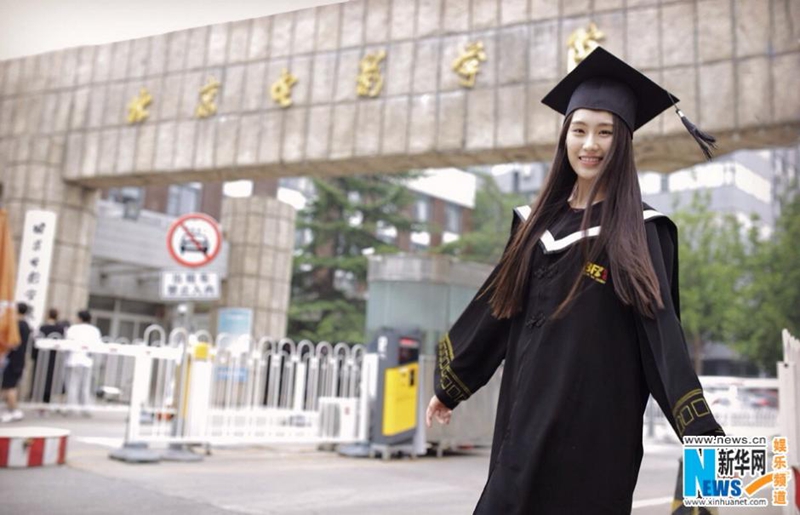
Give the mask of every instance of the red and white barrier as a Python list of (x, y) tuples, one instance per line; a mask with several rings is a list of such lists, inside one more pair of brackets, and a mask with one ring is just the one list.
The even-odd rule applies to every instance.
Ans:
[(0, 428), (0, 468), (21, 468), (61, 464), (65, 463), (67, 450), (68, 430), (40, 427), (16, 427), (14, 428)]

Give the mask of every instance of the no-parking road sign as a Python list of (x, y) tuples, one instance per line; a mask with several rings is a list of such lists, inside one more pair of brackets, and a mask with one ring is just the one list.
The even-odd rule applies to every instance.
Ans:
[(209, 264), (217, 255), (221, 247), (222, 240), (218, 222), (206, 214), (198, 213), (191, 213), (180, 217), (172, 223), (167, 236), (167, 246), (172, 257), (181, 265), (188, 267), (199, 267)]

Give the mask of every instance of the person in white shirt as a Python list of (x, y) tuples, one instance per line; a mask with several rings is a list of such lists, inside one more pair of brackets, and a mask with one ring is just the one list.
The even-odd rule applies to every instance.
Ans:
[[(92, 403), (91, 388), (93, 359), (88, 352), (78, 350), (70, 352), (66, 362), (67, 372), (67, 403), (71, 408), (77, 405), (86, 406)], [(78, 323), (69, 327), (66, 332), (65, 339), (89, 345), (101, 343), (101, 334), (98, 328), (91, 324), (91, 313), (87, 310), (78, 311)], [(88, 416), (88, 411), (83, 413)]]

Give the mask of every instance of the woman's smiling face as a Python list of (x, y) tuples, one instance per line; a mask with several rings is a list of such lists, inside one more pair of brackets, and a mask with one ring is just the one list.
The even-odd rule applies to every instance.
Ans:
[(609, 153), (613, 140), (614, 119), (612, 114), (607, 111), (584, 109), (579, 109), (573, 112), (571, 122), (567, 133), (566, 144), (569, 163), (577, 175), (580, 182), (593, 181), (603, 168), (605, 158)]

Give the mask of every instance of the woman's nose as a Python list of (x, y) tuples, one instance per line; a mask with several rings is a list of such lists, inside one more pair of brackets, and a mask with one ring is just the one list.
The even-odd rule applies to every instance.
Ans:
[(585, 139), (583, 147), (586, 149), (593, 149), (597, 148), (597, 141), (595, 137), (590, 135)]

